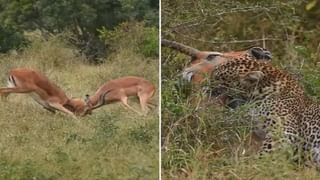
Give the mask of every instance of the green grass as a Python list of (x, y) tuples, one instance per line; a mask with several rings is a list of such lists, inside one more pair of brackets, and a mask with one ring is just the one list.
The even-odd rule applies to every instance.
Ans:
[[(252, 120), (248, 115), (249, 105), (241, 106), (237, 110), (232, 111), (215, 104), (207, 105), (203, 104), (199, 106), (192, 104), (190, 100), (192, 97), (185, 96), (184, 91), (179, 91), (176, 87), (177, 78), (173, 80), (162, 79), (162, 138), (162, 179), (258, 179), (320, 179), (320, 173), (314, 168), (310, 168), (306, 167), (302, 164), (296, 163), (297, 158), (290, 147), (285, 147), (269, 155), (259, 156), (258, 152), (260, 143), (251, 138)], [(197, 94), (199, 100), (201, 96)]]
[[(159, 173), (158, 122), (158, 106), (151, 110), (148, 115), (144, 117), (125, 109), (119, 104), (106, 105), (94, 111), (92, 115), (81, 118), (77, 121), (62, 113), (53, 114), (45, 110), (25, 94), (11, 94), (6, 102), (0, 100), (0, 179), (60, 179), (84, 179), (158, 179)], [(27, 67), (39, 69), (62, 88), (71, 97), (83, 97), (87, 93), (92, 94), (102, 84), (107, 81), (121, 76), (132, 75), (144, 77), (152, 82), (158, 87), (158, 59), (147, 59), (128, 50), (111, 56), (105, 63), (98, 66), (88, 65), (82, 57), (75, 55), (74, 51), (56, 38), (53, 38), (47, 42), (36, 40), (31, 47), (21, 54), (1, 55), (0, 60), (0, 72), (1, 86), (6, 86), (7, 73), (10, 68), (19, 67)], [(129, 102), (134, 108), (141, 111), (137, 98), (130, 98)], [(158, 90), (153, 99), (154, 104), (158, 104)]]
[[(197, 179), (201, 180), (210, 179), (241, 179), (245, 180), (250, 179), (262, 180), (267, 179), (320, 179), (320, 174), (313, 168), (308, 168), (294, 162), (295, 158), (292, 154), (292, 148), (283, 148), (281, 152), (276, 152), (264, 157), (258, 157), (256, 144), (250, 145), (251, 118), (246, 115), (249, 107), (242, 107), (234, 112), (215, 105), (204, 105), (197, 109), (197, 105), (191, 103), (190, 95), (202, 97), (198, 94), (190, 91), (189, 87), (177, 89), (176, 85), (184, 68), (190, 65), (191, 57), (179, 52), (163, 46), (161, 50), (162, 80), (161, 109), (162, 124), (161, 128), (162, 154), (162, 176), (164, 180), (179, 179)], [(305, 10), (306, 2), (300, 1), (255, 1), (220, 1), (202, 0), (195, 3), (188, 1), (176, 0), (178, 1), (161, 0), (161, 30), (162, 38), (176, 41), (203, 51), (216, 51), (223, 52), (243, 50), (253, 46), (265, 47), (273, 54), (272, 64), (277, 67), (288, 70), (305, 88), (306, 94), (319, 101), (320, 94), (319, 63), (320, 58), (319, 33), (319, 26), (315, 26), (314, 18), (319, 18), (319, 11)], [(255, 41), (262, 37), (275, 38), (274, 40)], [(254, 40), (247, 43), (246, 40)]]

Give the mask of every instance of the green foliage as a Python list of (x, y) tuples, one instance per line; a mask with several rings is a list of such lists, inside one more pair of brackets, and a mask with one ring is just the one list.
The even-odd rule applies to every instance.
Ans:
[(112, 138), (117, 132), (118, 128), (115, 124), (115, 122), (116, 118), (112, 116), (106, 115), (101, 115), (103, 116), (96, 117), (97, 122), (96, 123), (96, 133), (97, 133), (96, 137), (102, 142), (107, 142), (109, 138)]
[(118, 53), (124, 49), (128, 49), (129, 48), (134, 52), (142, 54), (146, 57), (151, 57), (155, 58), (158, 57), (158, 29), (154, 27), (145, 27), (144, 23), (132, 22), (125, 22), (114, 28), (114, 30), (109, 30), (104, 27), (98, 30), (100, 34), (100, 38), (105, 41), (105, 43), (113, 53), (114, 52)]
[[(5, 0), (0, 0), (1, 6), (0, 21), (4, 22), (4, 26), (11, 26), (25, 30), (32, 30), (37, 29), (46, 30), (50, 32), (60, 32), (66, 28), (71, 28), (75, 30), (76, 26), (78, 26), (83, 30), (91, 32), (95, 32), (97, 28), (104, 26), (111, 28), (124, 20), (143, 20), (145, 15), (150, 11), (157, 11), (158, 5), (154, 0), (135, 1), (117, 0), (96, 0), (90, 1), (82, 0), (78, 1), (62, 0), (52, 2), (48, 0), (30, 0), (22, 1), (14, 0), (9, 2)], [(157, 26), (157, 21), (151, 24)], [(156, 12), (154, 16), (158, 16)]]
[(190, 109), (189, 105), (185, 103), (187, 100), (183, 91), (179, 91), (179, 90), (176, 85), (177, 83), (176, 81), (172, 81), (168, 80), (162, 82), (163, 88), (164, 86), (162, 93), (162, 104), (163, 110), (170, 110), (171, 113), (169, 113), (175, 117), (177, 116), (178, 117), (188, 113)]
[(136, 20), (140, 21), (144, 20), (145, 21), (147, 25), (158, 26), (159, 10), (159, 1), (157, 0), (120, 0), (120, 1), (122, 5), (122, 11), (124, 15), (126, 20)]
[[(104, 58), (106, 55), (106, 49), (97, 37), (98, 34), (97, 29), (104, 27), (111, 29), (120, 23), (126, 21), (145, 21), (149, 27), (158, 27), (158, 4), (156, 0), (133, 0), (93, 0), (89, 1), (85, 0), (60, 0), (56, 1), (44, 0), (26, 0), (22, 1), (18, 0), (9, 1), (5, 0), (0, 0), (0, 21), (5, 29), (6, 28), (10, 27), (19, 32), (39, 30), (45, 35), (61, 33), (67, 30), (71, 32), (74, 37), (69, 39), (70, 42), (77, 46), (80, 52), (93, 62), (98, 64), (98, 59)], [(13, 41), (14, 45), (9, 44), (4, 48), (16, 48), (17, 45), (20, 45), (21, 41), (17, 40)], [(153, 47), (148, 47), (143, 50), (147, 56), (150, 55)], [(7, 38), (3, 32), (3, 35), (7, 39), (2, 41), (12, 42), (12, 37)], [(0, 37), (2, 34), (0, 30)]]
[(4, 53), (12, 49), (18, 49), (22, 47), (26, 44), (26, 41), (22, 34), (23, 33), (18, 32), (13, 29), (9, 28), (6, 28), (2, 26), (0, 26), (0, 53)]
[(58, 176), (50, 175), (45, 175), (40, 171), (39, 171), (37, 166), (33, 163), (30, 161), (28, 161), (21, 163), (18, 162), (12, 163), (9, 161), (3, 159), (1, 160), (0, 161), (0, 178), (3, 179), (19, 179), (23, 180), (36, 179), (49, 180), (53, 180), (58, 179)]
[(309, 2), (306, 6), (306, 10), (309, 11), (314, 8), (315, 8), (316, 4), (317, 6), (318, 0), (313, 0)]
[(140, 142), (145, 144), (149, 144), (152, 140), (152, 129), (151, 129), (147, 127), (141, 126), (139, 127), (131, 130), (128, 135), (133, 141)]
[(141, 43), (140, 44), (139, 51), (146, 57), (153, 57), (155, 58), (159, 56), (159, 32), (157, 28), (152, 27), (150, 28), (147, 27), (144, 29), (145, 37)]

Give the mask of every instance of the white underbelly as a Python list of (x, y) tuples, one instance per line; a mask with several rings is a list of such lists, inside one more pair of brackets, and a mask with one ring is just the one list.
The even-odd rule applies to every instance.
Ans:
[(30, 93), (30, 95), (32, 98), (33, 99), (38, 103), (43, 106), (47, 108), (52, 109), (47, 102), (42, 99), (41, 99), (39, 95), (35, 93)]

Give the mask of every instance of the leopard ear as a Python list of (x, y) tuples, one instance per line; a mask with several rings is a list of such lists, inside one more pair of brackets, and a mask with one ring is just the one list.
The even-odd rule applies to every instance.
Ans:
[(261, 71), (252, 71), (248, 73), (243, 77), (243, 81), (250, 84), (254, 84), (262, 80), (264, 76), (264, 73)]
[(266, 49), (264, 49), (260, 47), (252, 47), (250, 50), (251, 53), (253, 57), (257, 59), (258, 60), (270, 60), (272, 59), (272, 55), (271, 52)]

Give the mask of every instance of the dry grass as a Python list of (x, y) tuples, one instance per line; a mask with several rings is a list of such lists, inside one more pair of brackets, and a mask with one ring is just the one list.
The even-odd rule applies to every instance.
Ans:
[[(77, 121), (62, 113), (51, 114), (33, 101), (29, 96), (13, 94), (8, 97), (8, 102), (0, 101), (0, 179), (158, 179), (158, 106), (145, 117), (139, 116), (133, 112), (128, 111), (118, 104), (107, 105), (95, 111), (93, 115), (82, 118)], [(82, 97), (87, 93), (92, 94), (104, 82), (121, 76), (132, 75), (144, 77), (158, 86), (158, 59), (147, 60), (140, 56), (129, 51), (118, 54), (104, 64), (97, 66), (84, 64), (80, 57), (75, 56), (73, 50), (62, 43), (59, 39), (54, 38), (47, 42), (35, 41), (31, 47), (23, 53), (18, 55), (2, 55), (0, 61), (1, 83), (3, 87), (6, 83), (6, 73), (10, 68), (19, 67), (27, 67), (39, 69), (66, 91), (70, 97)], [(137, 100), (133, 98), (128, 101), (134, 108), (141, 110)], [(153, 100), (158, 105), (158, 91)]]
[(182, 94), (176, 91), (171, 81), (165, 81), (161, 87), (165, 87), (162, 94), (162, 179), (178, 179), (193, 179), (264, 179), (319, 179), (320, 175), (316, 169), (307, 167), (296, 162), (296, 158), (290, 147), (282, 149), (269, 155), (261, 156), (258, 155), (259, 144), (255, 140), (251, 138), (252, 120), (247, 114), (249, 107), (243, 106), (235, 111), (231, 111), (216, 105), (212, 105), (195, 110), (195, 106), (188, 103), (188, 98), (184, 99)]
[[(252, 120), (248, 113), (251, 105), (244, 105), (235, 110), (229, 110), (215, 104), (207, 105), (199, 105), (190, 103), (194, 96), (201, 100), (201, 93), (187, 96), (190, 87), (184, 85), (180, 87), (178, 82), (180, 82), (178, 75), (174, 77), (174, 73), (168, 73), (162, 80), (162, 123), (161, 128), (162, 134), (162, 145), (161, 149), (162, 155), (162, 179), (175, 179), (179, 180), (190, 179), (253, 179), (257, 180), (264, 179), (319, 179), (320, 175), (319, 171), (312, 167), (307, 167), (297, 162), (299, 157), (294, 155), (292, 147), (285, 147), (269, 155), (262, 156), (258, 156), (259, 144), (260, 143), (251, 138), (251, 132), (253, 125)], [(315, 72), (319, 72), (318, 67), (306, 68), (302, 71), (304, 76), (303, 83), (312, 85), (309, 91), (319, 95), (317, 90), (319, 86), (318, 79)], [(161, 67), (167, 72), (173, 71), (174, 66), (165, 64)], [(175, 63), (174, 58), (170, 63)]]
[[(296, 163), (290, 148), (284, 148), (282, 152), (276, 152), (269, 156), (259, 158), (255, 147), (251, 147), (247, 141), (251, 131), (251, 119), (246, 116), (247, 107), (232, 111), (213, 105), (206, 108), (196, 109), (196, 105), (190, 104), (188, 88), (175, 88), (182, 71), (190, 62), (191, 57), (170, 48), (162, 47), (161, 57), (162, 73), (162, 116), (162, 176), (164, 180), (179, 179), (246, 179), (320, 179), (320, 174), (314, 168), (308, 168)], [(319, 26), (315, 26), (315, 17), (319, 17), (319, 13), (301, 8), (305, 6), (307, 2), (294, 0), (283, 3), (283, 1), (235, 1), (205, 0), (199, 1), (161, 0), (161, 28), (162, 38), (176, 41), (201, 50), (225, 52), (246, 49), (253, 46), (265, 47), (273, 53), (272, 65), (287, 70), (305, 87), (306, 93), (314, 99), (320, 99), (320, 68), (319, 64), (320, 56), (320, 45)], [(265, 40), (265, 38), (276, 38), (273, 40)], [(264, 41), (258, 41), (262, 37)]]

